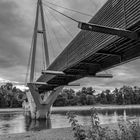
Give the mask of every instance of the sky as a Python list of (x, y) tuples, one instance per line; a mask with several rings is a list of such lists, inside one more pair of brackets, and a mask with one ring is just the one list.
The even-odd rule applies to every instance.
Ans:
[[(17, 87), (24, 88), (23, 83), (24, 84), (27, 71), (28, 59), (31, 46), (34, 24), (37, 0), (21, 0), (23, 1), (15, 0), (0, 0), (0, 84), (7, 82), (12, 82), (19, 86)], [(44, 5), (44, 12), (46, 24), (47, 38), (49, 50), (49, 55), (51, 63), (61, 52), (76, 35), (80, 31), (77, 27), (76, 23), (50, 10)], [(140, 82), (140, 61), (139, 59), (121, 66), (112, 69), (107, 71), (107, 73), (111, 73), (114, 77), (111, 79), (85, 78), (77, 82), (79, 82), (82, 86), (92, 86), (97, 90), (113, 89), (116, 87), (120, 87), (124, 85), (139, 86)], [(107, 0), (54, 0), (50, 1), (56, 4), (92, 15), (96, 13)], [(41, 41), (39, 36), (38, 45), (36, 63), (36, 79), (40, 74), (40, 73), (43, 68), (43, 55)], [(82, 15), (72, 12), (56, 7), (52, 6), (56, 9), (78, 20), (84, 21), (88, 21), (91, 17)], [(45, 4), (47, 0), (43, 0)]]

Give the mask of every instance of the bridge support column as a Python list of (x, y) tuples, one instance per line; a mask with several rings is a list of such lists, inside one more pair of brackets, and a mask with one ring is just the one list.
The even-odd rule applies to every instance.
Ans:
[(29, 83), (28, 86), (30, 90), (30, 93), (32, 97), (28, 96), (26, 96), (30, 99), (27, 100), (31, 100), (30, 98), (33, 98), (34, 103), (32, 102), (30, 103), (30, 107), (31, 119), (38, 119), (36, 120), (42, 119), (46, 119), (50, 117), (51, 107), (53, 103), (57, 97), (60, 92), (62, 91), (63, 87), (64, 86), (61, 86), (57, 88), (53, 91), (50, 92), (47, 96), (46, 100), (42, 100), (37, 88), (36, 87), (35, 85)]

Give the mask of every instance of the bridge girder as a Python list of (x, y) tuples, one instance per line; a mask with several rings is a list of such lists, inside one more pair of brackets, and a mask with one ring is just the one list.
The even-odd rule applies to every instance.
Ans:
[(139, 42), (140, 38), (140, 33), (133, 31), (122, 29), (118, 28), (114, 28), (105, 26), (103, 26), (96, 24), (89, 23), (79, 22), (78, 24), (78, 28), (82, 29), (83, 30), (92, 31), (106, 34), (115, 35), (120, 36), (118, 37), (123, 37), (128, 38), (134, 40), (138, 40)]

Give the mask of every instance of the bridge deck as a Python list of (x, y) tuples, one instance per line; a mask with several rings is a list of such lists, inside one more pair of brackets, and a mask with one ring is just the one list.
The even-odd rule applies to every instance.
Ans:
[[(64, 85), (68, 83), (83, 77), (87, 75), (94, 75), (98, 72), (108, 69), (135, 59), (140, 56), (140, 41), (136, 41), (128, 39), (110, 35), (99, 33), (87, 31), (80, 31), (80, 32), (57, 58), (49, 67), (48, 70), (56, 70), (63, 71), (68, 74), (77, 75), (75, 76), (61, 76), (45, 75), (41, 75), (37, 81), (40, 82), (47, 82), (52, 85), (55, 84), (55, 86), (44, 86), (40, 87), (40, 90), (48, 90), (52, 89), (58, 85)], [(140, 0), (108, 0), (106, 3), (89, 22), (110, 27), (114, 27), (136, 31), (140, 32)]]

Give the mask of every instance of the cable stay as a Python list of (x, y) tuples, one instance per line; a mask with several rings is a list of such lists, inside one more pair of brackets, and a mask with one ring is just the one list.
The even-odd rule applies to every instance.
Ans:
[[(50, 27), (53, 34), (58, 44), (58, 45), (61, 49), (62, 51), (63, 49), (63, 47), (61, 45), (60, 41), (59, 41), (55, 32), (52, 28), (53, 27)], [(46, 13), (46, 11), (44, 11), (45, 14), (49, 22), (50, 21), (51, 21), (49, 17)]]
[(96, 32), (112, 35), (116, 35), (120, 37), (123, 37), (128, 38), (134, 40), (140, 40), (140, 36), (137, 32), (124, 29), (118, 28), (114, 28), (106, 26), (95, 24), (91, 23), (87, 23), (79, 21), (59, 11), (47, 5), (48, 8), (68, 18), (78, 23), (78, 28), (86, 31)]
[(66, 17), (67, 18), (72, 20), (78, 23), (79, 23), (79, 21), (63, 13), (47, 5), (45, 6), (52, 10)]
[[(93, 17), (92, 15), (52, 3), (46, 0), (43, 2), (44, 5), (46, 5), (46, 3), (49, 4), (53, 5), (54, 6), (64, 9), (72, 12), (78, 13), (85, 16)], [(45, 3), (45, 2), (47, 2)]]
[[(55, 52), (52, 41), (51, 42), (51, 37), (50, 28), (48, 28), (49, 26), (46, 21), (46, 18), (45, 20), (45, 25), (47, 30), (47, 34), (50, 39), (49, 38), (50, 44), (49, 43), (50, 47), (51, 49), (52, 47), (53, 54), (54, 59), (56, 57)], [(44, 10), (45, 14), (46, 15), (47, 15), (46, 12)], [(49, 18), (47, 16), (45, 17)]]
[(43, 60), (42, 65), (42, 69), (46, 70), (44, 69), (46, 69), (45, 60), (45, 54), (43, 50), (44, 45), (43, 38), (43, 34), (41, 38), (42, 44), (42, 56)]
[(48, 27), (50, 26), (47, 25), (46, 18), (45, 20), (45, 25), (47, 30), (47, 34), (49, 38), (50, 44), (49, 43), (48, 48), (50, 45), (50, 49), (51, 47), (53, 52), (53, 57), (55, 57), (54, 53), (55, 55), (55, 53), (52, 41), (51, 40), (51, 35), (49, 34), (51, 34)]
[(25, 85), (27, 85), (29, 73), (30, 71), (30, 67), (32, 54), (33, 48), (33, 43), (34, 35), (33, 35), (30, 49), (29, 54), (28, 62), (27, 66), (27, 70), (25, 80)]
[[(44, 14), (45, 14), (47, 19), (49, 20), (47, 21), (52, 21), (50, 20), (50, 16), (57, 22), (68, 35), (72, 38), (73, 38), (73, 36), (71, 32), (66, 28), (68, 27), (64, 27), (66, 26), (62, 24), (64, 23), (60, 23), (62, 22), (56, 17), (54, 13), (47, 9), (44, 10)], [(51, 31), (53, 34), (56, 40), (58, 45), (61, 49), (62, 52), (62, 46), (59, 40), (58, 39), (56, 34), (55, 33), (54, 29), (52, 29), (51, 27), (47, 29), (49, 31), (51, 29)], [(53, 51), (53, 53), (54, 51), (55, 53), (54, 48), (52, 44), (52, 41), (51, 43), (50, 41)], [(51, 38), (50, 35), (50, 33), (48, 32), (47, 31), (49, 38)], [(47, 23), (45, 19), (45, 22), (46, 26), (50, 27), (47, 25), (48, 22)], [(51, 41), (51, 39), (49, 40)]]
[(60, 21), (54, 16), (52, 12), (48, 11), (53, 18), (61, 25), (67, 34), (71, 37), (73, 37), (72, 33), (68, 30), (67, 29), (61, 22), (62, 21)]

